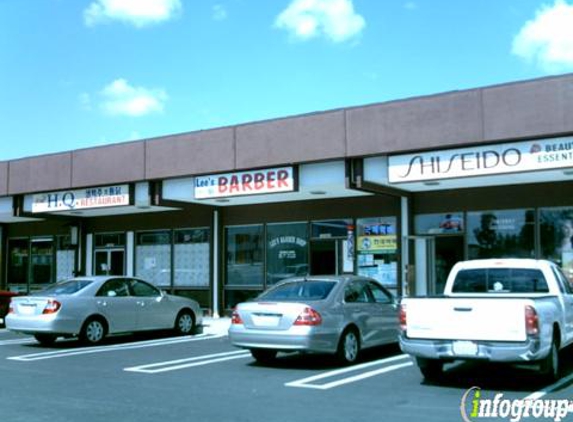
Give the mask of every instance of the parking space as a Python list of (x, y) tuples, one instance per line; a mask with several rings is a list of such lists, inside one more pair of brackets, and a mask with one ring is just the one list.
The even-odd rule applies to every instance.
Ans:
[(89, 421), (120, 420), (124, 421), (179, 420), (270, 421), (319, 420), (339, 421), (392, 420), (461, 421), (460, 408), (464, 394), (471, 386), (480, 386), (483, 398), (501, 391), (506, 399), (543, 398), (568, 398), (573, 390), (573, 359), (565, 356), (565, 376), (559, 383), (549, 386), (543, 384), (532, 369), (468, 364), (449, 366), (439, 384), (425, 383), (410, 359), (393, 346), (367, 351), (357, 365), (340, 368), (332, 357), (317, 355), (280, 354), (273, 364), (259, 365), (248, 352), (232, 347), (224, 334), (211, 331), (198, 336), (176, 337), (165, 334), (111, 338), (99, 347), (85, 347), (72, 340), (58, 342), (52, 347), (42, 347), (31, 338), (0, 330), (0, 371), (4, 385), (0, 401), (6, 420), (65, 421), (85, 420)]

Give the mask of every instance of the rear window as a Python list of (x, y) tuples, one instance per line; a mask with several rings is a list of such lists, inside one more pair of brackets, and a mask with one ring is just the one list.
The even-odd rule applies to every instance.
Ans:
[(265, 292), (256, 299), (258, 300), (281, 301), (322, 300), (326, 298), (337, 282), (329, 281), (299, 281), (297, 282), (290, 282), (275, 287)]
[(63, 295), (68, 295), (73, 294), (81, 290), (87, 286), (92, 283), (92, 280), (86, 279), (79, 280), (75, 279), (71, 279), (54, 285), (45, 289), (34, 294), (36, 296), (43, 296), (48, 295), (52, 296)]
[(549, 288), (541, 270), (533, 269), (503, 268), (489, 268), (485, 269), (476, 269), (462, 270), (456, 274), (452, 290), (453, 293), (549, 293)]

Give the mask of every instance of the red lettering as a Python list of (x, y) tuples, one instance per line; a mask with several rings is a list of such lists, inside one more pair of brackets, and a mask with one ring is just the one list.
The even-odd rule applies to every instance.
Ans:
[(267, 188), (270, 189), (274, 189), (275, 185), (274, 186), (275, 176), (275, 172), (273, 171), (268, 171), (267, 174)]
[(255, 184), (255, 190), (261, 190), (264, 186), (264, 180), (265, 178), (263, 173), (259, 172), (257, 174), (256, 172), (254, 176)]
[(238, 192), (240, 191), (240, 188), (238, 176), (234, 175), (231, 177), (229, 193)]
[(289, 172), (285, 170), (279, 170), (277, 175), (278, 183), (278, 188), (282, 188), (283, 187), (288, 188), (289, 186), (288, 180), (289, 178)]
[(251, 181), (252, 183), (253, 177), (251, 174), (247, 173), (242, 175), (242, 186), (244, 191), (251, 190), (252, 190)]
[(220, 193), (224, 193), (227, 191), (227, 187), (228, 181), (227, 177), (223, 176), (222, 176), (218, 178), (218, 192)]

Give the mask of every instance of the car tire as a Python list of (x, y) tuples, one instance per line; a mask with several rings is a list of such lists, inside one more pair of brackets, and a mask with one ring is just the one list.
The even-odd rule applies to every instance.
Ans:
[(426, 381), (435, 381), (439, 379), (443, 374), (443, 367), (444, 363), (442, 361), (435, 359), (431, 359), (417, 358), (417, 364), (420, 371), (422, 375)]
[(87, 320), (83, 325), (80, 334), (80, 341), (85, 344), (90, 345), (95, 345), (101, 343), (107, 334), (107, 326), (101, 318), (94, 317)]
[(560, 367), (559, 350), (557, 341), (554, 338), (551, 344), (550, 352), (547, 357), (540, 362), (539, 371), (543, 378), (548, 382), (553, 382), (557, 381), (560, 377)]
[(54, 344), (57, 338), (57, 336), (52, 334), (35, 334), (34, 337), (40, 344), (46, 346), (50, 346)]
[(194, 314), (190, 311), (186, 310), (182, 310), (177, 316), (174, 327), (175, 331), (178, 335), (188, 335), (195, 334), (197, 331)]
[(260, 363), (266, 364), (270, 363), (274, 361), (277, 355), (277, 351), (276, 350), (268, 349), (252, 349), (250, 350), (251, 354), (256, 361)]
[(349, 365), (356, 362), (360, 353), (360, 341), (359, 336), (357, 330), (352, 328), (347, 328), (342, 334), (339, 340), (337, 351), (336, 355), (339, 362), (344, 365)]

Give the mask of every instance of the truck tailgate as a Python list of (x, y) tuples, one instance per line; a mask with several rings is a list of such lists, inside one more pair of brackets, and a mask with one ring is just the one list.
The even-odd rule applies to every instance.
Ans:
[(531, 303), (525, 299), (499, 299), (473, 298), (437, 298), (409, 299), (407, 307), (407, 333), (408, 338), (433, 339), (468, 340), (501, 341), (526, 341), (525, 314), (525, 305)]

